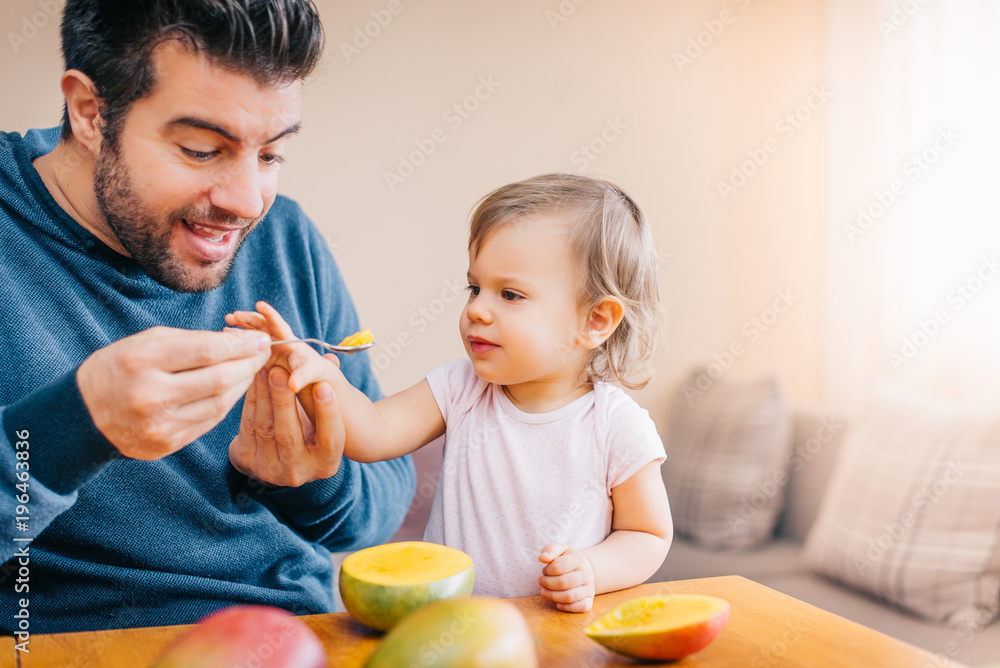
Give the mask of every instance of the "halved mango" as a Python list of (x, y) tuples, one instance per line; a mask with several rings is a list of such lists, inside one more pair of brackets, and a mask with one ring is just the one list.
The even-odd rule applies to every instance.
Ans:
[(611, 650), (632, 657), (657, 660), (671, 660), (678, 659), (703, 649), (720, 634), (729, 619), (730, 605), (726, 600), (708, 596), (679, 594), (638, 597), (621, 604), (585, 628), (586, 635)]
[(365, 329), (349, 336), (343, 339), (338, 345), (343, 346), (357, 346), (373, 342), (374, 338), (370, 329)]
[(473, 560), (465, 553), (450, 547), (426, 542), (412, 541), (385, 544), (358, 551), (348, 556), (342, 564), (339, 581), (340, 593), (348, 612), (361, 623), (378, 630), (386, 631), (407, 614), (431, 602), (471, 594), (474, 582)]

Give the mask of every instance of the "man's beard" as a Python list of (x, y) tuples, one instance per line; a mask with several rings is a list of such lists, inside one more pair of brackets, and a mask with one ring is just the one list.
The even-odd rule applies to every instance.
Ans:
[[(152, 213), (133, 189), (129, 173), (122, 156), (117, 137), (105, 137), (105, 141), (95, 161), (94, 186), (98, 206), (115, 236), (134, 261), (155, 281), (177, 292), (202, 293), (218, 288), (228, 278), (238, 253), (249, 232), (264, 216), (251, 220), (238, 218), (216, 209), (205, 212), (189, 207), (181, 208), (161, 218)], [(244, 228), (237, 232), (240, 236), (231, 255), (224, 260), (202, 263), (202, 271), (186, 265), (171, 248), (171, 238), (176, 222), (182, 219)]]

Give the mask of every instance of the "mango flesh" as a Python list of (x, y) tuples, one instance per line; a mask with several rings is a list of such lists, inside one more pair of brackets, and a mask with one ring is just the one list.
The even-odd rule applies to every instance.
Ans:
[(338, 345), (343, 346), (357, 346), (373, 342), (374, 338), (370, 329), (366, 329), (349, 336), (343, 339)]
[(441, 545), (416, 541), (380, 545), (356, 552), (348, 556), (342, 564), (339, 581), (340, 593), (348, 612), (358, 621), (376, 630), (385, 631), (406, 615), (423, 606), (439, 600), (471, 594), (474, 582), (474, 571), (471, 558), (463, 552)]
[(534, 640), (523, 616), (513, 604), (500, 599), (476, 597), (467, 597), (441, 601), (427, 605), (401, 620), (385, 637), (365, 664), (365, 668), (538, 668)]
[(267, 606), (240, 605), (229, 607), (208, 615), (170, 645), (150, 668), (214, 668), (233, 666), (258, 666), (262, 668), (328, 668), (325, 649), (316, 635), (306, 624), (287, 611)]
[(587, 627), (584, 632), (592, 639), (611, 650), (631, 657), (656, 660), (675, 660), (701, 650), (715, 639), (727, 624), (731, 608), (727, 601), (714, 597), (694, 595), (659, 595), (635, 598), (619, 605)]

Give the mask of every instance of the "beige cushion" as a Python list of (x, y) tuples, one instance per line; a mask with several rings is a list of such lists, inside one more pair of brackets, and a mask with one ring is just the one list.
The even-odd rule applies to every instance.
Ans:
[(1000, 413), (979, 413), (881, 384), (876, 389), (858, 418), (848, 427), (820, 512), (805, 545), (806, 564), (820, 573), (870, 593), (921, 616), (961, 627), (979, 626), (995, 618), (1000, 606), (1000, 565), (997, 547), (1000, 528)]
[(780, 384), (775, 378), (745, 385), (710, 379), (703, 370), (697, 370), (683, 386), (674, 406), (665, 447), (668, 455), (664, 475), (676, 531), (703, 546), (714, 548), (748, 547), (770, 539), (785, 496), (787, 459), (791, 443), (790, 415)]

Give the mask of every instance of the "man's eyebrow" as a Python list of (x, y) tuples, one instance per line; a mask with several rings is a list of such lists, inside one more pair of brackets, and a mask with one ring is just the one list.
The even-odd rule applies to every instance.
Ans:
[[(224, 127), (206, 120), (195, 117), (179, 117), (169, 122), (167, 126), (183, 126), (206, 130), (218, 134), (227, 140), (234, 143), (242, 143), (241, 139), (237, 137)], [(270, 144), (287, 135), (297, 133), (301, 128), (301, 122), (297, 122), (267, 140), (264, 144)]]

